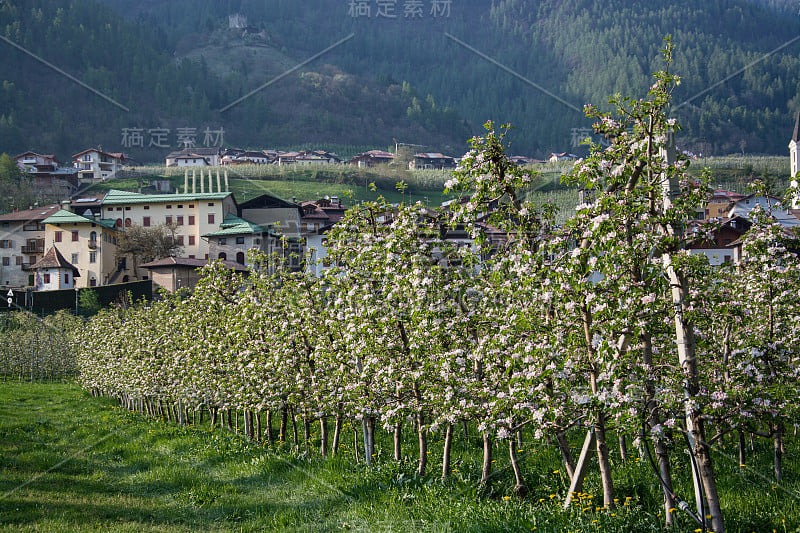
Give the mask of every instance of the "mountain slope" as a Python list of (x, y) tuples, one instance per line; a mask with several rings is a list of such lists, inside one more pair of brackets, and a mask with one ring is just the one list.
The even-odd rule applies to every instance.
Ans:
[[(656, 2), (573, 0), (464, 0), (452, 2), (450, 15), (434, 18), (427, 12), (433, 2), (426, 2), (424, 16), (411, 19), (403, 17), (403, 2), (397, 2), (397, 19), (377, 18), (375, 2), (369, 17), (348, 17), (348, 3), (337, 0), (307, 0), (300, 4), (281, 0), (231, 0), (224, 2), (185, 0), (152, 0), (141, 6), (133, 0), (105, 0), (124, 14), (168, 28), (174, 40), (205, 26), (226, 21), (229, 14), (242, 13), (248, 17), (248, 23), (267, 30), (277, 44), (299, 58), (308, 57), (353, 31), (354, 39), (326, 56), (325, 61), (357, 75), (371, 76), (377, 73), (408, 81), (444, 105), (454, 107), (476, 126), (489, 118), (517, 125), (514, 137), (520, 152), (545, 153), (570, 149), (572, 129), (589, 126), (580, 113), (544, 92), (548, 92), (578, 109), (588, 102), (603, 104), (611, 93), (640, 94), (649, 86), (651, 73), (664, 67), (659, 54), (665, 36), (672, 35), (676, 50), (672, 70), (685, 78), (675, 94), (677, 105), (719, 83), (716, 87), (674, 112), (685, 125), (682, 145), (705, 153), (753, 152), (784, 153), (799, 100), (797, 96), (800, 83), (799, 41), (763, 57), (800, 34), (800, 23), (789, 0), (727, 0)], [(502, 64), (539, 87), (511, 75), (454, 40), (447, 33)]]

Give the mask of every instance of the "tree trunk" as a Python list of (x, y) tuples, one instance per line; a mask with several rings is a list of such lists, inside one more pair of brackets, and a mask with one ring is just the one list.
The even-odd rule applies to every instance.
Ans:
[(299, 450), (299, 440), (297, 422), (297, 418), (294, 409), (290, 405), (289, 409), (292, 426), (293, 434), (293, 445), (295, 450)]
[(483, 460), (482, 471), (481, 484), (487, 484), (491, 476), (492, 466), (492, 441), (491, 437), (487, 432), (483, 436)]
[(523, 479), (517, 455), (517, 444), (513, 438), (508, 441), (509, 451), (509, 456), (515, 477), (515, 484), (514, 491), (516, 496), (521, 499), (525, 498), (528, 492), (528, 489)]
[(569, 444), (565, 432), (557, 432), (556, 437), (557, 445), (570, 480), (571, 482), (575, 469), (575, 465), (574, 458), (569, 447)]
[(442, 481), (450, 476), (451, 472), (450, 463), (451, 465), (451, 452), (454, 429), (453, 424), (448, 424), (446, 428), (443, 451), (442, 470)]
[(461, 420), (462, 424), (462, 428), (465, 441), (468, 439), (468, 426), (466, 418)]
[(260, 410), (256, 411), (255, 418), (255, 423), (256, 425), (255, 430), (256, 442), (261, 443), (263, 439), (261, 412)]
[(626, 436), (623, 432), (618, 435), (619, 442), (619, 446), (621, 461), (624, 462), (627, 460), (627, 441)]
[(773, 441), (774, 445), (774, 471), (776, 482), (780, 482), (782, 478), (782, 467), (783, 445), (783, 435), (784, 429), (782, 425), (775, 425), (775, 432)]
[(335, 422), (333, 439), (332, 444), (332, 454), (338, 454), (340, 446), (341, 430), (342, 430), (343, 418), (339, 409), (337, 413)]
[(738, 441), (739, 461), (739, 465), (746, 465), (746, 445), (744, 432), (742, 430), (738, 430)]
[(610, 510), (614, 508), (614, 489), (610, 461), (608, 448), (606, 440), (605, 414), (600, 411), (595, 426), (596, 448), (603, 489), (604, 507)]
[(306, 411), (304, 410), (303, 414), (304, 438), (304, 445), (306, 453), (309, 452), (311, 436), (311, 423)]
[(698, 412), (693, 412), (691, 417), (692, 419), (692, 434), (694, 441), (695, 452), (700, 474), (705, 490), (705, 494), (708, 505), (708, 513), (711, 517), (711, 529), (716, 533), (724, 533), (725, 529), (719, 498), (717, 491), (713, 465), (710, 453), (710, 447), (706, 444), (703, 420)]
[(420, 412), (417, 415), (418, 437), (419, 447), (419, 456), (417, 473), (421, 476), (424, 476), (426, 472), (427, 462), (427, 434), (424, 426), (425, 422), (424, 414)]
[(211, 420), (210, 422), (212, 427), (215, 427), (217, 422), (218, 413), (218, 409), (215, 407), (211, 407), (210, 410), (210, 414)]
[(255, 440), (255, 436), (253, 414), (253, 410), (245, 410), (245, 416), (247, 431), (247, 438), (252, 441)]
[(322, 457), (328, 457), (328, 423), (327, 416), (323, 415), (324, 416), (320, 416), (320, 453)]
[(267, 410), (266, 423), (266, 433), (267, 441), (270, 445), (274, 445), (274, 436), (272, 431), (273, 423), (273, 413), (271, 409)]
[(278, 439), (279, 441), (285, 443), (287, 439), (286, 432), (287, 432), (288, 414), (288, 406), (284, 405), (281, 409), (281, 416)]
[(402, 420), (395, 423), (393, 439), (394, 460), (398, 462), (402, 461)]
[(673, 491), (671, 477), (671, 468), (669, 460), (669, 456), (667, 447), (664, 441), (660, 439), (654, 439), (654, 447), (657, 459), (660, 476), (668, 488), (663, 490), (664, 494), (665, 528), (669, 529), (674, 523), (673, 511), (675, 508), (675, 502), (672, 496)]
[(356, 424), (353, 424), (354, 442), (353, 441), (354, 447), (354, 454), (356, 459), (356, 463), (359, 464), (360, 462), (360, 450), (359, 445), (358, 432)]

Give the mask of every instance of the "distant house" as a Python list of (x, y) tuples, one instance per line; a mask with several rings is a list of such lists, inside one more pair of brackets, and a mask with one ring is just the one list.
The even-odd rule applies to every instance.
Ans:
[(47, 291), (67, 289), (71, 289), (75, 287), (75, 278), (80, 276), (77, 268), (67, 261), (55, 246), (52, 246), (41, 260), (32, 266), (32, 270), (36, 273), (35, 289), (39, 291)]
[(258, 250), (269, 256), (275, 252), (278, 247), (279, 236), (269, 228), (248, 221), (232, 214), (227, 214), (218, 230), (201, 236), (209, 241), (209, 254), (212, 259), (229, 260), (244, 266), (247, 262), (247, 251), (252, 250)]
[(296, 164), (339, 164), (343, 161), (334, 153), (321, 150), (306, 150), (298, 153), (294, 160)]
[(26, 152), (13, 158), (19, 167), (31, 178), (34, 189), (39, 197), (47, 197), (51, 199), (58, 199), (71, 196), (79, 187), (80, 183), (77, 168), (62, 168), (55, 155), (43, 155), (32, 152)]
[(72, 156), (74, 166), (78, 171), (78, 177), (83, 182), (104, 181), (116, 177), (117, 172), (121, 170), (123, 165), (126, 161), (126, 156), (121, 153), (106, 153), (99, 149), (92, 148), (79, 153)]
[(302, 232), (304, 236), (308, 233), (315, 232), (324, 227), (333, 225), (342, 219), (347, 209), (337, 197), (327, 197), (313, 201), (305, 201), (300, 203), (302, 212), (301, 221)]
[(518, 165), (541, 164), (545, 163), (546, 161), (533, 158), (525, 156), (511, 156), (507, 158), (507, 160)]
[(561, 161), (576, 160), (579, 158), (577, 155), (564, 152), (565, 153), (552, 153), (548, 159), (549, 162), (556, 162)]
[(394, 155), (389, 152), (378, 150), (372, 150), (358, 154), (349, 161), (349, 164), (356, 165), (359, 167), (372, 167), (381, 164), (388, 164), (394, 161)]
[(220, 159), (220, 164), (223, 165), (259, 164), (268, 164), (272, 162), (270, 156), (261, 151), (250, 151), (236, 150), (234, 151), (227, 151)]
[[(721, 219), (718, 227), (708, 239), (690, 241), (689, 248), (691, 254), (703, 254), (707, 256), (710, 264), (715, 267), (727, 263), (738, 263), (741, 259), (741, 237), (748, 231), (752, 224), (748, 219), (738, 216)], [(694, 226), (699, 232), (701, 222), (696, 222)]]
[(779, 198), (772, 196), (767, 196), (751, 194), (732, 201), (728, 206), (727, 217), (734, 217), (739, 216), (749, 218), (751, 211), (757, 206), (759, 206), (768, 213), (785, 227), (793, 227), (800, 226), (800, 220), (789, 210), (782, 207)]
[(444, 155), (440, 153), (416, 153), (408, 165), (409, 170), (430, 169), (440, 169), (455, 168), (455, 160), (453, 157)]
[(198, 147), (196, 148), (187, 148), (177, 151), (172, 152), (166, 156), (165, 163), (167, 167), (202, 166), (216, 166), (220, 165), (220, 148), (215, 148)]
[(27, 286), (33, 286), (35, 282), (32, 266), (42, 258), (45, 252), (45, 227), (44, 220), (60, 210), (61, 206), (56, 204), (33, 208), (26, 210), (15, 210), (11, 213), (0, 215), (0, 284), (4, 287), (12, 287), (19, 288)]
[[(169, 257), (140, 265), (149, 271), (153, 282), (168, 291), (173, 293), (184, 288), (193, 289), (201, 278), (200, 271), (210, 261), (200, 259), (181, 257)], [(223, 265), (243, 275), (247, 274), (248, 270), (244, 265), (229, 261), (222, 261)]]
[(734, 192), (722, 189), (715, 189), (709, 198), (705, 209), (704, 218), (716, 218), (727, 217), (730, 211), (731, 204), (745, 197), (744, 195)]
[(277, 233), (292, 238), (299, 238), (301, 233), (301, 206), (294, 202), (290, 202), (270, 194), (263, 194), (240, 204), (239, 203), (237, 215), (241, 218), (264, 227), (268, 227)]

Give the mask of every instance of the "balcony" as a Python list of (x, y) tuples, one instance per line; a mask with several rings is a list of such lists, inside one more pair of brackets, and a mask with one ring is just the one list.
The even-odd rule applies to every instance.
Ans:
[(90, 240), (88, 243), (88, 247), (91, 249), (96, 249), (98, 246), (98, 242), (95, 240)]
[(44, 254), (44, 243), (40, 244), (30, 245), (23, 245), (21, 249), (22, 253), (27, 254)]
[(21, 269), (24, 271), (30, 271), (34, 270), (32, 268), (34, 264), (35, 263), (24, 263), (21, 265)]

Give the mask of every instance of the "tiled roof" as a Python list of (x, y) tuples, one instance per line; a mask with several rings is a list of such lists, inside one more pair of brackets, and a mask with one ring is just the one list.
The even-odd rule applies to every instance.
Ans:
[(239, 217), (228, 214), (225, 217), (218, 231), (203, 235), (203, 237), (216, 237), (232, 235), (250, 234), (267, 232), (270, 230), (263, 226), (255, 224)]
[[(139, 266), (143, 268), (148, 268), (169, 267), (173, 266), (178, 267), (182, 267), (201, 268), (215, 260), (209, 260), (181, 257), (168, 257), (161, 259), (155, 260)], [(248, 271), (247, 266), (231, 261), (221, 261), (224, 266), (231, 268), (237, 271), (244, 272)]]
[(61, 209), (59, 203), (47, 206), (13, 212), (8, 214), (0, 215), (0, 221), (30, 221), (43, 220), (49, 217)]
[(106, 195), (102, 202), (102, 205), (114, 205), (144, 203), (173, 203), (183, 201), (220, 200), (232, 195), (230, 192), (206, 193), (166, 194), (145, 194), (115, 190), (111, 189)]
[(57, 224), (80, 223), (92, 223), (101, 225), (110, 228), (115, 228), (115, 221), (112, 219), (94, 219), (85, 217), (62, 209), (52, 215), (44, 220), (44, 224)]
[(68, 262), (54, 245), (48, 251), (43, 258), (32, 266), (33, 270), (52, 268), (56, 268), (71, 269), (74, 273), (74, 277), (79, 277), (78, 270), (75, 266)]

